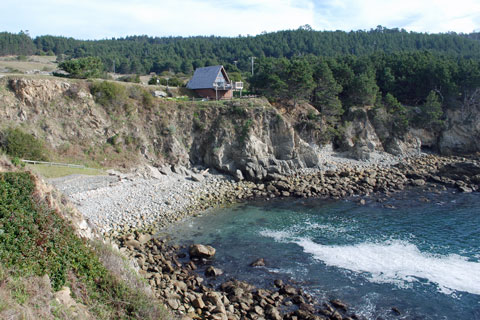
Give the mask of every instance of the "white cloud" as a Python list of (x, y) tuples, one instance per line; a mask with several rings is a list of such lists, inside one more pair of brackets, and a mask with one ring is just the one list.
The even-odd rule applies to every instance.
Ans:
[(143, 34), (154, 36), (183, 35), (217, 35), (221, 36), (252, 35), (267, 31), (295, 29), (302, 25), (309, 24), (317, 30), (353, 30), (374, 28), (378, 25), (403, 28), (409, 30), (427, 32), (444, 32), (448, 31), (469, 32), (480, 28), (480, 0), (459, 0), (455, 1), (439, 0), (422, 1), (414, 0), (362, 0), (217, 0), (162, 0), (25, 0), (21, 1), (3, 0), (0, 3), (0, 28), (12, 32), (29, 29), (32, 35), (50, 34), (70, 36), (86, 39), (96, 39)]
[(315, 5), (315, 21), (314, 26), (320, 29), (333, 30), (331, 29), (354, 30), (375, 28), (378, 24), (391, 28), (396, 27), (418, 32), (445, 32), (449, 31), (464, 32), (470, 32), (479, 27), (480, 13), (480, 2), (476, 0), (432, 0), (428, 1), (408, 0), (397, 1), (387, 0), (366, 0), (362, 1), (350, 0), (314, 0)]

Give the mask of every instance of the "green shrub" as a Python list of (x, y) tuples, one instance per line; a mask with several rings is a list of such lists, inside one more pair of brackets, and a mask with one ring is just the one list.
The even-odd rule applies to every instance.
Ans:
[[(0, 266), (12, 271), (12, 276), (49, 275), (53, 289), (58, 290), (67, 283), (72, 287), (75, 298), (90, 306), (90, 312), (98, 318), (121, 319), (163, 319), (159, 315), (159, 309), (155, 302), (139, 289), (130, 287), (118, 277), (113, 275), (100, 261), (94, 250), (75, 234), (73, 227), (56, 212), (42, 204), (41, 199), (35, 195), (35, 188), (34, 177), (25, 172), (8, 172), (0, 174), (0, 241)], [(24, 300), (22, 290), (18, 290), (18, 300)], [(75, 292), (81, 293), (76, 296)]]
[(140, 77), (137, 73), (136, 75), (126, 75), (119, 78), (118, 79), (119, 81), (135, 83), (140, 83)]
[(14, 157), (22, 158), (31, 160), (44, 161), (48, 161), (47, 150), (42, 141), (39, 140), (32, 135), (24, 132), (18, 128), (9, 128), (4, 132), (0, 134), (0, 148), (4, 150), (9, 156)]
[(154, 98), (152, 94), (148, 91), (144, 89), (142, 91), (142, 99), (143, 105), (149, 108), (153, 107), (154, 103)]
[(125, 87), (119, 84), (113, 82), (105, 81), (95, 82), (91, 85), (90, 90), (96, 102), (106, 107), (118, 107), (122, 105), (125, 101), (127, 97)]
[(148, 84), (153, 85), (159, 85), (175, 87), (180, 87), (184, 86), (184, 82), (180, 79), (176, 77), (168, 78), (162, 78), (155, 76), (153, 76), (148, 82)]
[(83, 57), (85, 58), (74, 59), (63, 62), (59, 64), (59, 68), (69, 73), (70, 77), (77, 78), (82, 78), (82, 79), (99, 77), (101, 75), (104, 68), (103, 64), (98, 57)]

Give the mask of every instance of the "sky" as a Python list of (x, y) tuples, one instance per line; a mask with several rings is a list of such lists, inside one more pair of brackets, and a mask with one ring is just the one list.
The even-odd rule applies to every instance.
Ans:
[(83, 39), (105, 39), (122, 37), (130, 35), (173, 36), (215, 35), (220, 36), (256, 35), (261, 33), (298, 28), (307, 24), (315, 30), (369, 30), (379, 25), (390, 28), (401, 28), (411, 31), (434, 33), (453, 31), (467, 33), (480, 30), (480, 0), (306, 0), (130, 0), (0, 0), (0, 32), (5, 31), (16, 33), (27, 30), (32, 37), (43, 35), (58, 35)]

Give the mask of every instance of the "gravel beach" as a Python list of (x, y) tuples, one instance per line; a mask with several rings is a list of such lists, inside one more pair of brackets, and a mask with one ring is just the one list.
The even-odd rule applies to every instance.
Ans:
[[(77, 207), (87, 220), (97, 228), (103, 235), (115, 232), (127, 232), (134, 229), (143, 228), (154, 224), (161, 227), (165, 226), (182, 218), (185, 211), (196, 204), (207, 193), (214, 193), (218, 188), (232, 185), (231, 181), (225, 176), (206, 173), (202, 174), (195, 174), (185, 169), (185, 174), (170, 172), (166, 175), (156, 172), (153, 176), (151, 170), (148, 174), (142, 173), (123, 174), (112, 172), (108, 175), (95, 176), (73, 175), (60, 178), (50, 179), (49, 182), (66, 195)], [(196, 176), (198, 181), (192, 180), (192, 174)]]
[(109, 175), (99, 176), (88, 176), (74, 175), (49, 180), (56, 188), (62, 192), (73, 202), (88, 221), (102, 234), (110, 237), (130, 233), (136, 230), (152, 231), (166, 227), (189, 216), (196, 215), (209, 208), (253, 198), (294, 197), (327, 197), (340, 198), (353, 195), (365, 195), (377, 192), (386, 193), (401, 190), (408, 185), (425, 185), (428, 181), (446, 186), (459, 188), (463, 192), (477, 190), (476, 182), (463, 179), (464, 175), (456, 177), (438, 177), (438, 170), (450, 163), (466, 160), (444, 158), (433, 155), (421, 154), (413, 157), (401, 158), (383, 154), (379, 154), (368, 161), (358, 161), (331, 154), (326, 154), (319, 168), (299, 170), (288, 176), (282, 176), (275, 180), (254, 182), (244, 181), (234, 181), (232, 177), (196, 168), (190, 169), (180, 166), (159, 168), (149, 167), (138, 168), (127, 174), (109, 170)]

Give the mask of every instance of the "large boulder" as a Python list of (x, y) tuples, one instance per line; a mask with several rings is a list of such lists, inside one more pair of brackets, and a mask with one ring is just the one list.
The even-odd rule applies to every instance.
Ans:
[(192, 244), (189, 249), (189, 253), (191, 258), (204, 258), (208, 259), (213, 257), (214, 256), (216, 252), (215, 248), (212, 247), (208, 245), (196, 244)]

